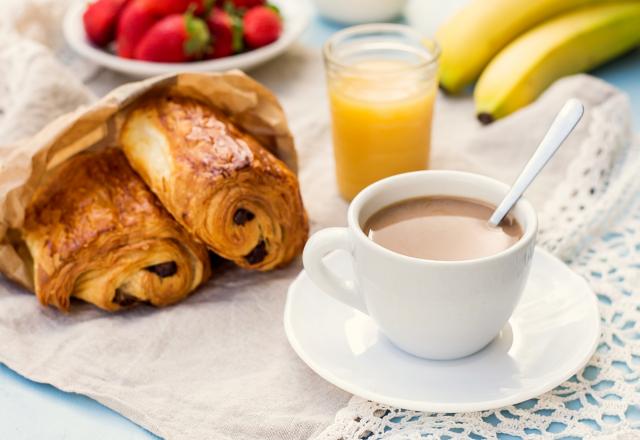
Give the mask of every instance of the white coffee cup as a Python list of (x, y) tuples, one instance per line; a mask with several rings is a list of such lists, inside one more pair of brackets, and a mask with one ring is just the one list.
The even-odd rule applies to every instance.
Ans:
[[(508, 321), (520, 298), (528, 276), (534, 251), (537, 228), (537, 217), (533, 207), (527, 200), (521, 199), (512, 210), (512, 214), (523, 229), (523, 236), (511, 247), (497, 254), (478, 259), (459, 261), (441, 261), (420, 259), (403, 255), (387, 249), (369, 239), (362, 228), (367, 219), (378, 210), (401, 200), (425, 196), (453, 196), (470, 198), (497, 205), (508, 190), (508, 186), (498, 181), (479, 175), (454, 171), (421, 171), (397, 175), (381, 180), (367, 187), (355, 197), (348, 210), (348, 226), (323, 229), (310, 238), (304, 250), (303, 259), (305, 270), (311, 280), (332, 297), (370, 316), (389, 340), (404, 351), (420, 357), (440, 360), (460, 358), (479, 351), (495, 338)], [(328, 269), (322, 258), (337, 249), (351, 253), (356, 279), (342, 279)]]

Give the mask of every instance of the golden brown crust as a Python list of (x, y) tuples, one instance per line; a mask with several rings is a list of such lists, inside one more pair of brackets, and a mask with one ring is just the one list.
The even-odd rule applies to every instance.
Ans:
[(243, 267), (262, 270), (267, 270), (286, 264), (301, 252), (308, 234), (308, 223), (295, 174), (282, 162), (265, 149), (251, 136), (238, 130), (223, 113), (192, 99), (166, 96), (148, 100), (133, 110), (126, 121), (121, 134), (122, 147), (134, 169), (140, 174), (164, 205), (183, 226), (210, 247), (213, 251)]
[(42, 303), (53, 305), (63, 310), (68, 310), (70, 297), (77, 297), (110, 311), (116, 310), (133, 302), (147, 302), (159, 306), (170, 304), (183, 298), (209, 276), (209, 267), (206, 249), (193, 241), (163, 208), (141, 179), (134, 173), (120, 150), (109, 148), (95, 152), (81, 153), (51, 171), (34, 195), (27, 209), (22, 235), (33, 259), (35, 292)]

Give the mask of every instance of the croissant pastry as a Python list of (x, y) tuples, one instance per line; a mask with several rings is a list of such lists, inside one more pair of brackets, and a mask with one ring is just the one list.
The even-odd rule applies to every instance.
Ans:
[(26, 211), (22, 236), (33, 262), (35, 293), (42, 303), (68, 311), (71, 297), (75, 297), (112, 312), (139, 302), (147, 302), (156, 306), (164, 306), (182, 299), (208, 278), (210, 270), (206, 248), (196, 242), (174, 221), (128, 164), (121, 150), (109, 148), (98, 151), (82, 153), (72, 158), (49, 173), (36, 191)]
[(301, 198), (297, 178), (291, 170), (250, 135), (242, 132), (220, 111), (190, 98), (166, 96), (146, 101), (130, 113), (121, 132), (121, 145), (131, 164), (178, 222), (222, 257), (231, 260), (242, 267), (261, 270), (268, 270), (287, 263), (301, 252), (308, 234), (308, 222)]

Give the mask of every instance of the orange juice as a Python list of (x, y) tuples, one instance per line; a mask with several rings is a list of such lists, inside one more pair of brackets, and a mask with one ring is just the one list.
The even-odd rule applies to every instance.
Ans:
[(330, 76), (328, 84), (333, 126), (333, 143), (338, 184), (341, 195), (348, 200), (352, 199), (360, 190), (379, 179), (400, 173), (424, 169), (428, 167), (433, 106), (436, 92), (436, 82), (434, 78), (427, 78), (411, 64), (405, 61), (380, 59), (359, 61)]

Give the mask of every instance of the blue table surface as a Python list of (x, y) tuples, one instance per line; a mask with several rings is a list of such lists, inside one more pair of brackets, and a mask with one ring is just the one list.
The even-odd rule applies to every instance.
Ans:
[[(154, 435), (113, 411), (87, 397), (61, 391), (49, 385), (33, 382), (21, 376), (0, 363), (0, 439), (65, 439), (70, 440), (91, 438), (95, 440), (117, 439), (122, 440), (147, 439), (157, 439)], [(626, 56), (596, 70), (593, 74), (617, 86), (629, 94), (633, 109), (634, 123), (637, 130), (640, 126), (640, 50), (636, 50)], [(315, 17), (303, 37), (303, 43), (318, 48), (327, 37), (340, 28), (340, 26)]]

